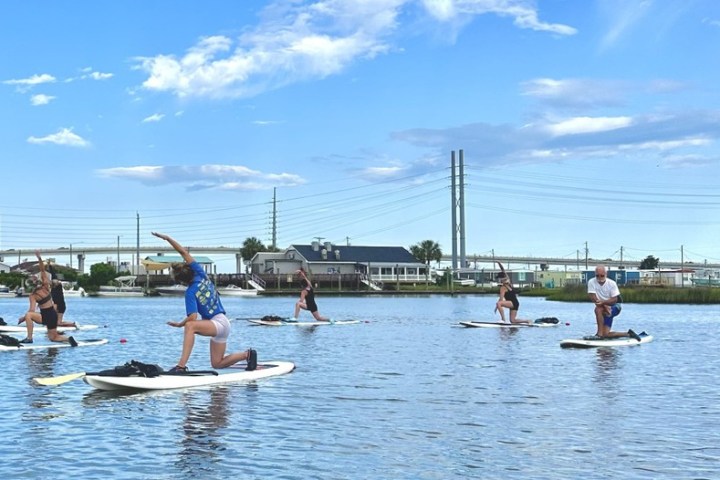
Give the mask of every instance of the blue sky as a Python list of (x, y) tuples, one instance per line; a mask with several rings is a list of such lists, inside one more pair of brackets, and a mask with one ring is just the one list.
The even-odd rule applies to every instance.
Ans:
[[(466, 251), (471, 254), (530, 255), (574, 258), (587, 247), (590, 257), (641, 260), (648, 255), (670, 260), (708, 261), (720, 262), (720, 195), (718, 191), (720, 119), (720, 2), (713, 0), (662, 1), (654, 0), (528, 0), (206, 1), (54, 2), (30, 0), (0, 3), (0, 153), (2, 157), (3, 199), (0, 205), (0, 249), (68, 246), (136, 245), (136, 215), (140, 215), (140, 243), (161, 245), (149, 232), (165, 231), (186, 245), (239, 246), (249, 236), (271, 243), (273, 188), (277, 190), (277, 238), (279, 248), (316, 239), (354, 245), (411, 245), (430, 238), (451, 252), (450, 151), (465, 151)], [(231, 271), (233, 263), (218, 257), (221, 271)]]

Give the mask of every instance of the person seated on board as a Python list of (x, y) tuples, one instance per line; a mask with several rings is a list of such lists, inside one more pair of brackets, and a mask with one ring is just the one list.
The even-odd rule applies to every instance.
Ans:
[(505, 317), (504, 308), (508, 308), (509, 311), (510, 323), (515, 324), (530, 324), (531, 320), (522, 320), (517, 318), (517, 314), (519, 309), (519, 301), (517, 297), (517, 293), (513, 288), (509, 277), (505, 271), (503, 265), (499, 262), (497, 262), (501, 271), (499, 278), (501, 284), (499, 294), (499, 298), (496, 304), (495, 312), (499, 312), (500, 314), (502, 323), (507, 323)]
[(607, 278), (607, 270), (605, 266), (600, 265), (595, 268), (595, 277), (589, 280), (587, 286), (587, 291), (590, 299), (595, 305), (594, 311), (597, 327), (595, 336), (601, 338), (609, 338), (630, 337), (640, 341), (641, 337), (639, 336), (631, 329), (626, 332), (620, 332), (612, 331), (613, 320), (621, 313), (622, 307), (622, 298), (618, 287), (615, 281)]
[(215, 286), (202, 268), (184, 247), (167, 235), (152, 231), (153, 235), (168, 242), (182, 257), (185, 263), (172, 264), (172, 276), (176, 282), (187, 286), (185, 293), (186, 316), (181, 322), (168, 321), (168, 325), (184, 329), (184, 339), (181, 357), (176, 366), (171, 369), (172, 373), (188, 372), (187, 364), (193, 348), (196, 334), (203, 336), (211, 337), (210, 344), (210, 360), (213, 368), (225, 368), (243, 360), (247, 360), (247, 370), (255, 370), (257, 365), (257, 354), (254, 349), (225, 355), (227, 344), (227, 340), (231, 330), (230, 323)]
[[(59, 334), (57, 330), (58, 322), (58, 315), (53, 303), (50, 291), (50, 284), (44, 263), (38, 250), (36, 253), (39, 264), (39, 275), (34, 275), (30, 277), (29, 282), (33, 289), (29, 296), (29, 309), (25, 316), (26, 321), (27, 337), (20, 342), (27, 344), (33, 343), (33, 332), (35, 323), (44, 324), (47, 328), (47, 334), (49, 339), (54, 342), (67, 342), (74, 347), (78, 344), (72, 336), (66, 336)], [(34, 317), (36, 307), (40, 308), (40, 318)]]
[(301, 267), (297, 272), (302, 277), (300, 283), (302, 288), (299, 300), (296, 303), (293, 318), (287, 320), (297, 321), (301, 309), (309, 311), (317, 321), (330, 322), (330, 319), (322, 316), (318, 311), (318, 307), (315, 301), (314, 290), (310, 281)]

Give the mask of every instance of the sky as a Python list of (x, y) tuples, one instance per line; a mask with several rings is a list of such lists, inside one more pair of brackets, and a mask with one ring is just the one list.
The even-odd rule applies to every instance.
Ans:
[[(278, 248), (320, 240), (337, 244), (410, 246), (429, 239), (438, 242), (445, 254), (452, 251), (451, 153), (463, 150), (466, 252), (484, 255), (612, 258), (639, 262), (650, 254), (662, 260), (720, 263), (720, 146), (720, 3), (715, 0), (313, 0), (224, 0), (44, 1), (0, 2), (0, 151), (3, 192), (0, 204), (0, 250), (117, 245), (163, 245), (151, 232), (165, 232), (187, 246), (239, 246), (251, 236), (270, 246), (275, 229)], [(218, 273), (235, 271), (232, 256), (219, 256)]]

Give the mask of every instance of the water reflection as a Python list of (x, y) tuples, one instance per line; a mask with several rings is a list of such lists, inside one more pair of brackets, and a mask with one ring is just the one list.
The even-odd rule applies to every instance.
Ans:
[(50, 348), (44, 351), (36, 350), (27, 350), (27, 362), (29, 373), (31, 378), (38, 377), (45, 377), (53, 375), (57, 357), (59, 352), (59, 348)]
[(599, 387), (602, 396), (609, 400), (613, 400), (617, 397), (619, 393), (617, 373), (619, 370), (619, 359), (621, 354), (614, 348), (597, 348), (595, 352), (596, 356), (594, 379)]
[[(219, 386), (205, 391), (190, 391), (184, 393), (181, 401), (185, 407), (185, 419), (182, 426), (183, 431), (182, 448), (179, 452), (176, 467), (189, 475), (196, 475), (210, 471), (213, 464), (222, 460), (222, 453), (227, 449), (224, 439), (223, 431), (228, 425), (228, 418), (229, 412), (228, 399), (231, 388)], [(202, 400), (207, 395), (207, 401)]]

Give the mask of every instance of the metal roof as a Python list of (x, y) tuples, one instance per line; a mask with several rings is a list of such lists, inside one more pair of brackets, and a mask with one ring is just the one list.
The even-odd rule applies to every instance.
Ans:
[[(403, 247), (383, 246), (350, 246), (332, 245), (331, 249), (327, 252), (327, 259), (322, 259), (322, 251), (325, 247), (321, 244), (317, 251), (313, 249), (313, 245), (291, 245), (289, 249), (294, 249), (309, 262), (345, 262), (368, 263), (411, 263), (415, 264), (422, 263), (415, 258), (408, 250)], [(339, 258), (336, 257), (336, 251), (339, 251)]]

